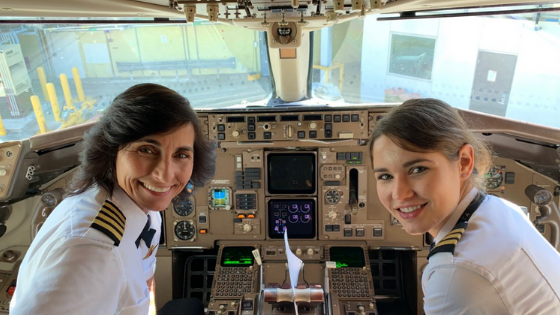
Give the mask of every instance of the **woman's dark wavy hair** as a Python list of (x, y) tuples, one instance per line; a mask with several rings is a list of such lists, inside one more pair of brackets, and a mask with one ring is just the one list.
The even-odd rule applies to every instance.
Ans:
[[(84, 135), (83, 144), (83, 150), (80, 156), (80, 165), (69, 186), (68, 195), (76, 195), (84, 192), (91, 187), (98, 186), (103, 188), (112, 194), (116, 180), (116, 160), (118, 151), (131, 143), (149, 135), (170, 133), (186, 125), (191, 124), (195, 131), (194, 148), (194, 162), (191, 180), (195, 187), (201, 187), (208, 183), (214, 175), (215, 169), (215, 153), (213, 144), (205, 138), (197, 115), (190, 105), (188, 100), (176, 92), (166, 87), (155, 84), (147, 83), (133, 86), (117, 96), (97, 123)], [(181, 195), (187, 196), (192, 194), (184, 190)]]
[(459, 151), (463, 145), (470, 144), (474, 150), (474, 168), (469, 180), (476, 188), (484, 190), (484, 175), (488, 170), (491, 164), (492, 153), (485, 141), (477, 138), (469, 129), (465, 121), (456, 109), (439, 99), (424, 98), (426, 99), (413, 99), (405, 101), (402, 105), (396, 107), (392, 110), (376, 124), (369, 140), (370, 154), (372, 153), (374, 142), (383, 135), (387, 136), (397, 145), (405, 150), (413, 152), (441, 152), (451, 161), (456, 161), (459, 157)]

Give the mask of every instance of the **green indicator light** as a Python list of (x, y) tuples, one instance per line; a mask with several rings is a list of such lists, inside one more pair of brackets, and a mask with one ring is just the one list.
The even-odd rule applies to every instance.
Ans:
[(362, 161), (356, 161), (356, 164), (361, 164)]
[(347, 161), (347, 164), (354, 164), (354, 161)]
[(223, 263), (227, 265), (230, 264), (240, 264), (240, 263), (239, 261), (229, 260), (230, 261), (226, 261)]

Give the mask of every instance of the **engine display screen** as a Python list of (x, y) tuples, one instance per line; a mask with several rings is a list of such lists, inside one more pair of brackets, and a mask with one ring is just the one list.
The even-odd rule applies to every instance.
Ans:
[(365, 262), (364, 251), (361, 247), (331, 247), (329, 252), (330, 256), (330, 260), (336, 262), (336, 268), (354, 267), (358, 267), (360, 268), (365, 266)]
[(248, 267), (253, 265), (254, 261), (254, 257), (251, 251), (255, 250), (255, 247), (247, 246), (229, 246), (223, 248), (221, 258), (220, 265), (223, 267)]
[(269, 153), (267, 156), (268, 182), (268, 193), (273, 194), (314, 194), (316, 186), (316, 166), (314, 153)]
[(284, 230), (288, 229), (288, 237), (292, 239), (309, 239), (315, 237), (315, 199), (275, 199), (268, 202), (268, 225), (269, 237), (275, 239), (284, 238)]

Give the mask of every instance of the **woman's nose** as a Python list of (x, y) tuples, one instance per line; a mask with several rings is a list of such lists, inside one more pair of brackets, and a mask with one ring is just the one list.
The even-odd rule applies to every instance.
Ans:
[(161, 182), (164, 183), (171, 181), (174, 172), (172, 168), (173, 165), (169, 159), (163, 157), (163, 158), (159, 159), (153, 170), (153, 176)]
[(407, 179), (397, 178), (394, 182), (394, 184), (392, 194), (392, 199), (400, 201), (405, 200), (411, 197), (414, 193)]

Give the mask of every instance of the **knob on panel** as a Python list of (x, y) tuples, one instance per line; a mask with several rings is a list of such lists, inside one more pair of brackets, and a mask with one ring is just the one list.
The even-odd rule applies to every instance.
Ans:
[(247, 223), (243, 225), (243, 230), (244, 232), (248, 232), (252, 231), (253, 227), (249, 224)]

